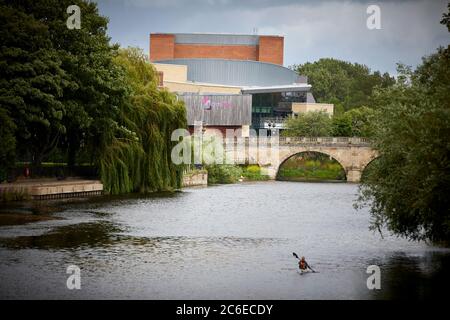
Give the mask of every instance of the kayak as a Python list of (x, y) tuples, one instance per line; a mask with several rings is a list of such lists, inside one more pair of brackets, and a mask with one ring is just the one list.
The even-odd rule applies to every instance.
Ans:
[(301, 275), (307, 273), (318, 273), (317, 271), (313, 271), (309, 269), (305, 270), (302, 270), (298, 269), (297, 272)]

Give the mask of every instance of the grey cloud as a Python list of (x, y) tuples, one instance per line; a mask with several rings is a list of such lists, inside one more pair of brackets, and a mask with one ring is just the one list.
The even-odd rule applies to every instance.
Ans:
[[(413, 65), (419, 63), (422, 56), (431, 53), (440, 45), (448, 45), (450, 37), (445, 27), (439, 24), (442, 14), (446, 9), (446, 1), (407, 0), (401, 1), (305, 1), (283, 0), (278, 1), (198, 0), (189, 1), (177, 0), (157, 0), (153, 1), (135, 0), (115, 0), (111, 1), (99, 1), (100, 12), (110, 17), (109, 32), (113, 40), (125, 45), (141, 46), (148, 53), (148, 36), (150, 32), (200, 32), (251, 33), (255, 26), (260, 34), (280, 34), (285, 36), (285, 65), (317, 60), (322, 57), (332, 57), (366, 64), (373, 69), (393, 72), (398, 61)], [(367, 30), (366, 25), (366, 9), (369, 4), (378, 4), (381, 9), (382, 30)]]

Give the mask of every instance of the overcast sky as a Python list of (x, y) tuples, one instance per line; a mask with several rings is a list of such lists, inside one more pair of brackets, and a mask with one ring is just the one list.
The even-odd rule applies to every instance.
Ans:
[[(446, 46), (450, 43), (450, 33), (439, 22), (447, 8), (447, 1), (433, 0), (375, 1), (250, 0), (98, 0), (100, 14), (110, 18), (108, 32), (114, 42), (120, 43), (123, 47), (138, 46), (148, 53), (149, 49), (149, 33), (154, 32), (196, 32), (252, 34), (255, 27), (259, 34), (268, 34), (283, 35), (285, 40), (284, 65), (289, 65), (315, 61), (324, 57), (331, 57), (366, 64), (373, 70), (387, 71), (395, 75), (396, 62), (402, 62), (415, 67), (420, 62), (422, 56), (432, 53), (441, 45)], [(381, 30), (369, 30), (366, 26), (366, 21), (369, 16), (365, 11), (370, 4), (377, 4), (381, 10)]]

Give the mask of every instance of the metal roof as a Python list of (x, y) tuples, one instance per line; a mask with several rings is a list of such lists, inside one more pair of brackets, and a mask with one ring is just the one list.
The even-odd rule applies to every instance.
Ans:
[(280, 92), (285, 92), (290, 91), (288, 92), (301, 91), (309, 91), (311, 87), (311, 85), (303, 83), (299, 84), (284, 85), (274, 86), (252, 87), (245, 87), (241, 89), (242, 93), (245, 94), (265, 93)]
[(218, 34), (206, 34), (184, 33), (175, 34), (175, 43), (180, 44), (209, 44), (214, 45), (218, 44), (223, 45), (245, 45), (254, 46), (258, 45), (259, 41), (259, 37), (258, 35)]
[(188, 81), (238, 86), (269, 86), (290, 85), (294, 83), (305, 83), (305, 78), (300, 76), (294, 71), (279, 65), (257, 61), (243, 60), (209, 59), (172, 59), (170, 60), (160, 60), (155, 62), (168, 64), (183, 65), (187, 65), (188, 69), (187, 76)]

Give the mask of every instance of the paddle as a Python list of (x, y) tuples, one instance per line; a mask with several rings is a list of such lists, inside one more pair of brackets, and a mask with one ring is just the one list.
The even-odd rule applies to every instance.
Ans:
[[(293, 256), (299, 260), (300, 260), (300, 259), (296, 253), (294, 252), (293, 251)], [(308, 266), (312, 271), (314, 273), (318, 273), (314, 270), (308, 265)]]

